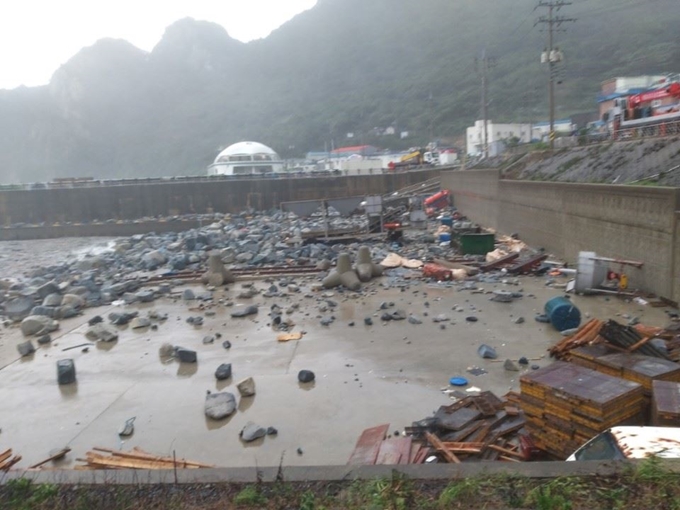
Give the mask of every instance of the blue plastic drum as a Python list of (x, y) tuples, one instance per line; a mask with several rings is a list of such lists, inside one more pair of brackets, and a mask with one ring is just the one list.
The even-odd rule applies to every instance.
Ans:
[(544, 307), (545, 312), (553, 326), (559, 331), (563, 331), (579, 327), (581, 320), (581, 314), (578, 308), (568, 299), (558, 296), (547, 301)]

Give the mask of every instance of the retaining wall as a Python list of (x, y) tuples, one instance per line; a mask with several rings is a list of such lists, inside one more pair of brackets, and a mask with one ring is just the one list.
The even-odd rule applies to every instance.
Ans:
[(641, 261), (645, 264), (641, 270), (625, 267), (631, 286), (654, 292), (673, 301), (680, 301), (680, 286), (676, 269), (680, 271), (680, 255), (676, 241), (680, 232), (678, 209), (680, 190), (675, 188), (558, 183), (504, 180), (496, 170), (469, 170), (442, 172), (442, 186), (452, 191), (455, 206), (475, 221), (505, 233), (516, 233), (530, 245), (543, 248), (570, 262), (575, 262), (579, 251), (595, 251), (599, 256)]
[(96, 220), (132, 220), (141, 218), (212, 212), (237, 213), (251, 207), (260, 210), (278, 207), (282, 202), (376, 194), (381, 195), (439, 176), (440, 169), (428, 169), (408, 172), (365, 175), (294, 178), (153, 183), (77, 188), (21, 190), (0, 191), (0, 227), (20, 223), (84, 223)]

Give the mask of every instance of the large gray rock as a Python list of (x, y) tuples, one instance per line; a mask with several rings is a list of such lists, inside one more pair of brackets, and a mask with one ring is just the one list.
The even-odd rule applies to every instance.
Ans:
[(36, 316), (29, 316), (24, 319), (21, 324), (21, 330), (24, 336), (43, 335), (51, 332), (57, 330), (59, 326), (58, 322), (48, 317), (35, 315)]
[(75, 308), (71, 306), (66, 305), (66, 306), (62, 305), (56, 309), (56, 319), (65, 319), (77, 316), (80, 312)]
[(135, 317), (130, 323), (130, 328), (133, 329), (137, 329), (146, 328), (151, 326), (151, 322), (149, 318), (145, 317)]
[(61, 306), (70, 306), (74, 308), (80, 309), (81, 308), (85, 308), (85, 300), (80, 296), (76, 294), (65, 294), (61, 299)]
[(254, 423), (249, 421), (240, 432), (239, 434), (241, 438), (244, 442), (250, 442), (262, 437), (266, 436), (266, 429)]
[(222, 392), (220, 393), (211, 393), (206, 396), (204, 410), (206, 416), (212, 419), (219, 420), (226, 418), (235, 412), (236, 408), (236, 400), (234, 394), (227, 392)]
[(56, 307), (61, 305), (62, 303), (62, 299), (63, 299), (61, 295), (57, 293), (53, 293), (45, 297), (42, 303), (42, 306), (49, 307)]
[(51, 294), (59, 293), (59, 289), (58, 285), (54, 282), (50, 281), (41, 286), (37, 289), (37, 293), (42, 300)]
[(142, 261), (147, 269), (152, 270), (156, 269), (166, 263), (168, 259), (163, 253), (157, 250), (155, 250), (146, 254), (142, 257)]
[(114, 341), (118, 339), (118, 331), (114, 328), (102, 323), (98, 323), (88, 328), (85, 334), (87, 338), (93, 341), (97, 341), (110, 342)]
[(249, 377), (242, 380), (237, 384), (237, 388), (239, 392), (242, 397), (247, 397), (254, 396), (256, 392), (255, 389), (255, 383), (253, 377)]
[(12, 320), (20, 320), (30, 315), (35, 303), (34, 299), (30, 297), (19, 297), (12, 299), (5, 304), (5, 315)]

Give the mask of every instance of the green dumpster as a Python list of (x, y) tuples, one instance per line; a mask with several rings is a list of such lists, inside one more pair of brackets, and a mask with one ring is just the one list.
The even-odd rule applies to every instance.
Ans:
[(495, 235), (491, 233), (480, 233), (478, 234), (462, 234), (460, 237), (460, 249), (462, 254), (467, 255), (483, 255), (494, 250), (495, 240)]

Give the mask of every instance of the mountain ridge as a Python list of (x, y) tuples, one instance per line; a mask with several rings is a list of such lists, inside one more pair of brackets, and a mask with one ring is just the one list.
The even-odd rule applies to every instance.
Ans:
[[(269, 145), (285, 157), (299, 156), (310, 150), (348, 143), (345, 133), (355, 133), (352, 143), (371, 143), (395, 149), (427, 142), (431, 130), (435, 136), (457, 136), (480, 115), (480, 81), (474, 63), (484, 49), (499, 61), (490, 73), (490, 117), (495, 121), (535, 121), (547, 118), (547, 71), (538, 62), (546, 37), (533, 27), (535, 0), (488, 0), (481, 9), (477, 0), (320, 0), (314, 8), (299, 14), (263, 39), (241, 44), (216, 23), (185, 18), (172, 24), (149, 53), (121, 40), (103, 40), (79, 52), (55, 72), (48, 86), (0, 91), (0, 174), (3, 182), (45, 180), (65, 176), (122, 177), (201, 174), (223, 146), (250, 138)], [(580, 0), (559, 13), (579, 20), (557, 35), (557, 44), (564, 50), (567, 60), (556, 91), (559, 117), (596, 110), (595, 98), (601, 81), (611, 76), (680, 71), (680, 35), (674, 29), (680, 22), (677, 0), (624, 0), (612, 6), (607, 0)], [(374, 136), (372, 128), (392, 126), (412, 133), (409, 139)]]

